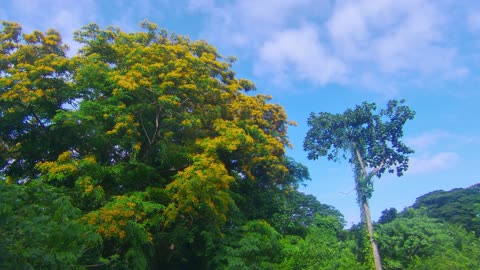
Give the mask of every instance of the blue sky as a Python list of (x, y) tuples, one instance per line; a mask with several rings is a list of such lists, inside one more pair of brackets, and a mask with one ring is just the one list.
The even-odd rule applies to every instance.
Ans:
[(375, 181), (375, 192), (371, 202), (372, 214), (375, 220), (385, 208), (395, 207), (399, 210), (412, 204), (417, 197), (433, 190), (466, 187), (479, 182), (480, 148), (480, 89), (480, 2), (473, 0), (349, 0), (339, 1), (317, 0), (239, 0), (224, 1), (206, 0), (160, 0), (154, 1), (96, 0), (0, 0), (0, 19), (19, 22), (26, 31), (54, 28), (60, 30), (66, 43), (70, 45), (72, 53), (79, 47), (72, 40), (73, 31), (88, 23), (95, 22), (102, 26), (118, 26), (125, 31), (138, 31), (139, 22), (146, 19), (157, 24), (161, 27), (193, 39), (204, 39), (217, 47), (222, 55), (239, 58), (234, 68), (238, 76), (250, 79), (257, 85), (258, 92), (270, 94), (274, 97), (273, 102), (283, 105), (290, 119), (296, 121), (298, 126), (289, 128), (289, 137), (295, 148), (288, 151), (289, 155), (309, 167), (312, 179), (302, 191), (316, 196), (321, 202), (333, 205), (344, 214), (349, 224), (359, 221), (351, 170), (347, 162), (336, 164), (326, 160), (308, 161), (302, 147), (303, 139), (307, 131), (306, 120), (311, 112), (325, 112), (339, 113), (364, 101), (375, 102), (382, 106), (391, 98), (406, 99), (409, 106), (417, 112), (416, 118), (405, 126), (405, 140), (416, 152), (411, 159), (409, 171), (401, 178), (389, 174)]

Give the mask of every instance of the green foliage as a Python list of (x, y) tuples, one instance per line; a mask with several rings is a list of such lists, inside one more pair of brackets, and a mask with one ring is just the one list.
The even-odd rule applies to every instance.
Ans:
[[(304, 141), (304, 148), (308, 153), (308, 159), (317, 159), (325, 155), (329, 160), (336, 160), (340, 157), (347, 158), (346, 153), (350, 154), (348, 160), (359, 171), (363, 168), (375, 168), (369, 174), (365, 173), (359, 180), (360, 195), (370, 198), (373, 191), (373, 181), (370, 179), (374, 176), (380, 177), (386, 171), (391, 173), (396, 172), (399, 177), (408, 167), (408, 155), (414, 152), (401, 141), (403, 134), (403, 127), (407, 120), (413, 119), (415, 113), (403, 104), (404, 100), (399, 101), (393, 100), (388, 102), (387, 108), (376, 112), (377, 108), (375, 103), (369, 103), (365, 102), (353, 109), (348, 109), (342, 114), (334, 114), (323, 112), (317, 115), (312, 113), (308, 120), (309, 130)], [(361, 161), (357, 159), (359, 154)]]
[(386, 270), (393, 269), (476, 269), (480, 267), (480, 240), (470, 233), (466, 232), (463, 228), (440, 222), (416, 211), (412, 210), (408, 210), (404, 215), (388, 223), (380, 225), (377, 229), (377, 240), (384, 259), (384, 266)]
[[(231, 189), (233, 191), (232, 195), (235, 199), (237, 208), (234, 212), (236, 219), (240, 225), (249, 220), (264, 219), (283, 235), (287, 230), (294, 229), (291, 225), (296, 226), (293, 221), (288, 227), (284, 224), (282, 222), (292, 217), (293, 212), (299, 210), (301, 206), (296, 204), (296, 200), (298, 192), (297, 189), (299, 184), (309, 179), (308, 171), (303, 165), (296, 162), (290, 158), (284, 158), (282, 163), (288, 171), (283, 177), (272, 179), (263, 168), (255, 170), (256, 176), (254, 181), (241, 175), (237, 175), (237, 180), (232, 184)], [(297, 229), (303, 230), (302, 225)], [(302, 219), (298, 216), (293, 219)]]
[[(243, 224), (252, 218), (248, 208), (251, 197), (256, 199), (254, 207), (259, 209), (257, 218), (270, 219), (285, 199), (282, 193), (295, 190), (308, 175), (305, 167), (286, 158), (288, 120), (282, 106), (269, 103), (269, 96), (244, 93), (256, 89), (252, 82), (236, 77), (232, 69), (233, 59), (220, 56), (216, 49), (204, 41), (196, 41), (161, 30), (153, 23), (143, 22), (144, 31), (129, 33), (113, 27), (103, 29), (93, 23), (75, 32), (74, 37), (82, 46), (78, 55), (68, 58), (59, 33), (53, 30), (23, 34), (20, 24), (3, 22), (0, 40), (0, 180), (17, 185), (41, 182), (44, 187), (57, 190), (76, 212), (74, 223), (97, 237), (101, 247), (96, 258), (108, 258), (103, 261), (96, 260), (93, 264), (107, 264), (114, 269), (189, 267), (198, 263), (205, 268), (206, 262), (213, 257), (230, 224)], [(274, 194), (278, 203), (270, 207), (269, 194)], [(81, 251), (70, 260), (72, 268), (76, 258), (83, 256)], [(5, 251), (8, 263), (15, 258)], [(45, 237), (53, 232), (45, 229)], [(15, 197), (9, 196), (11, 206)]]
[(391, 208), (389, 209), (384, 209), (386, 210), (382, 211), (382, 214), (378, 221), (379, 224), (383, 224), (388, 223), (392, 221), (396, 218), (397, 218), (398, 214), (397, 210), (395, 208)]
[(281, 258), (279, 253), (281, 249), (280, 242), (281, 235), (265, 221), (259, 220), (254, 220), (247, 223), (243, 226), (234, 234), (234, 238), (226, 239), (226, 245), (219, 251), (219, 255), (215, 259), (216, 263), (215, 267), (218, 269), (258, 270), (263, 269), (277, 269), (276, 264)]
[(91, 227), (78, 222), (82, 212), (73, 206), (70, 198), (61, 190), (40, 182), (33, 182), (27, 185), (20, 185), (10, 184), (0, 181), (0, 234), (1, 241), (0, 246), (0, 269), (83, 269), (85, 265), (104, 264), (108, 261), (101, 259), (102, 242), (100, 236), (93, 231)]
[(44, 33), (37, 31), (27, 34), (22, 34), (21, 26), (16, 23), (2, 21), (3, 28), (0, 32), (0, 148), (0, 173), (21, 179), (36, 176), (33, 168), (38, 161), (55, 158), (59, 154), (66, 150), (66, 146), (52, 128), (52, 121), (58, 111), (65, 110), (64, 106), (74, 102), (74, 89), (71, 82), (74, 65), (72, 61), (66, 57), (66, 47), (62, 42), (60, 34), (55, 30), (49, 30)]
[(322, 204), (312, 195), (307, 195), (297, 191), (292, 191), (285, 194), (285, 199), (280, 207), (276, 211), (272, 218), (272, 223), (277, 230), (284, 235), (296, 235), (304, 237), (308, 233), (309, 228), (315, 224), (315, 220), (318, 215), (325, 217), (331, 216), (340, 221), (341, 225), (343, 226), (345, 222), (342, 214), (336, 209), (329, 205)]
[(480, 236), (480, 184), (477, 184), (465, 189), (454, 189), (450, 191), (433, 191), (418, 198), (412, 207), (416, 209), (424, 208), (428, 216), (442, 220), (454, 224), (462, 226), (469, 231), (475, 232), (476, 236)]
[(369, 236), (365, 223), (362, 222), (354, 225), (349, 229), (347, 231), (346, 235), (346, 239), (354, 242), (353, 253), (355, 254), (356, 260), (360, 263), (367, 269), (375, 269), (375, 267), (372, 255), (372, 249), (370, 241)]
[(308, 227), (308, 232), (304, 237), (289, 235), (282, 236), (265, 221), (250, 221), (225, 239), (223, 247), (215, 258), (214, 263), (215, 269), (321, 269), (365, 269), (356, 260), (353, 251), (354, 243), (350, 241), (344, 241), (337, 236), (342, 233), (342, 225), (340, 220), (333, 216), (317, 216), (312, 226)]
[(315, 225), (310, 227), (305, 238), (301, 238), (297, 236), (288, 236), (282, 239), (282, 261), (278, 269), (333, 269), (365, 269), (361, 264), (357, 262), (356, 258), (353, 252), (354, 245), (354, 241), (343, 241), (336, 236), (342, 231), (342, 226), (339, 220), (332, 216), (323, 217), (317, 216), (315, 220)]

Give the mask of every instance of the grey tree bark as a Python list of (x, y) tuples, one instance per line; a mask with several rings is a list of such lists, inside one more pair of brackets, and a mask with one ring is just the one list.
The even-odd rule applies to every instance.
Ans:
[(354, 147), (354, 150), (358, 163), (354, 164), (361, 167), (355, 169), (355, 177), (357, 196), (358, 202), (361, 209), (362, 221), (365, 222), (372, 250), (375, 267), (376, 270), (382, 270), (381, 257), (378, 248), (377, 244), (374, 238), (373, 224), (371, 219), (371, 215), (367, 196), (364, 192), (364, 190), (361, 183), (361, 179), (366, 180), (370, 180), (369, 178), (373, 177), (376, 172), (381, 169), (382, 164), (371, 172), (367, 173), (363, 160), (358, 149)]

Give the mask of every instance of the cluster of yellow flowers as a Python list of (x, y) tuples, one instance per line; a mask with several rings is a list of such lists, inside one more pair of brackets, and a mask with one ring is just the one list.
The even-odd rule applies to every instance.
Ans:
[(126, 237), (126, 227), (129, 222), (137, 223), (143, 220), (146, 214), (137, 203), (135, 203), (131, 197), (123, 196), (117, 196), (113, 202), (98, 210), (87, 214), (81, 219), (86, 223), (97, 226), (96, 232), (108, 238), (117, 237), (121, 239)]

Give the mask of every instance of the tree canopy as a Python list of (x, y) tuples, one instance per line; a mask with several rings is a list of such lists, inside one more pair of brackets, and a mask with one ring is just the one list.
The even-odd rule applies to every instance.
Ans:
[(318, 114), (312, 113), (308, 120), (309, 130), (304, 141), (304, 147), (308, 154), (308, 158), (316, 160), (320, 157), (326, 156), (328, 160), (336, 161), (341, 157), (345, 158), (352, 164), (357, 164), (359, 155), (365, 169), (372, 168), (371, 172), (366, 174), (361, 185), (362, 195), (368, 199), (372, 196), (373, 188), (372, 176), (380, 177), (386, 171), (401, 176), (408, 167), (408, 155), (414, 152), (401, 141), (403, 135), (403, 127), (407, 121), (413, 119), (415, 114), (408, 106), (402, 105), (405, 101), (390, 100), (385, 108), (378, 111), (375, 103), (364, 102), (353, 109), (348, 109), (342, 114), (334, 114), (323, 112)]
[[(261, 178), (266, 188), (289, 188), (292, 184), (285, 180), (288, 173), (284, 148), (287, 143), (286, 132), (289, 123), (281, 106), (267, 103), (269, 97), (260, 95), (251, 96), (244, 93), (255, 88), (250, 81), (235, 78), (231, 65), (234, 60), (221, 57), (214, 47), (203, 41), (195, 41), (158, 29), (156, 25), (146, 22), (142, 24), (146, 32), (126, 33), (117, 28), (102, 29), (93, 24), (84, 27), (75, 33), (75, 39), (83, 45), (78, 55), (68, 58), (59, 33), (55, 30), (22, 34), (20, 24), (3, 22), (0, 65), (1, 145), (3, 149), (0, 162), (2, 176), (10, 183), (40, 182), (68, 190), (76, 200), (75, 204), (84, 214), (80, 221), (95, 228), (99, 235), (111, 240), (112, 249), (123, 249), (126, 257), (133, 237), (138, 237), (143, 246), (150, 246), (154, 237), (160, 237), (162, 231), (171, 230), (178, 225), (188, 228), (196, 226), (198, 231), (219, 233), (239, 204), (234, 199), (236, 191), (242, 184)], [(163, 239), (165, 246), (176, 244), (173, 239)]]

